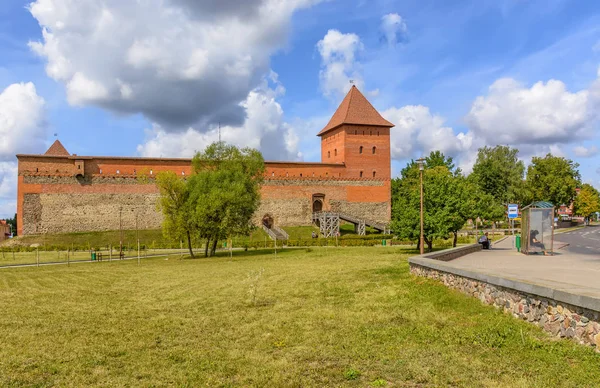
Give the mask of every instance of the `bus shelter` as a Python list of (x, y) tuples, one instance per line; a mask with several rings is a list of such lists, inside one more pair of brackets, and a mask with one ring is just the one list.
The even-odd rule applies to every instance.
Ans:
[(522, 209), (522, 233), (521, 252), (527, 255), (534, 254), (542, 254), (553, 255), (554, 227), (554, 205), (548, 202), (536, 202)]

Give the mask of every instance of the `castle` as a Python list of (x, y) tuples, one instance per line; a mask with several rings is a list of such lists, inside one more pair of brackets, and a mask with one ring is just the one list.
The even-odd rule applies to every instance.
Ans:
[[(57, 139), (44, 155), (17, 155), (18, 170), (17, 222), (19, 235), (114, 230), (122, 228), (157, 229), (161, 227), (162, 216), (156, 205), (160, 194), (153, 180), (160, 171), (172, 171), (184, 177), (191, 174), (191, 159), (175, 158), (113, 157), (71, 155)], [(267, 161), (260, 208), (254, 217), (257, 225), (266, 217), (278, 226), (309, 225), (313, 222), (313, 213), (321, 211), (339, 212), (385, 224), (389, 222), (391, 210), (391, 184), (390, 131), (393, 125), (382, 117), (354, 85), (343, 100), (327, 125), (317, 134), (321, 139), (321, 162), (291, 162)]]

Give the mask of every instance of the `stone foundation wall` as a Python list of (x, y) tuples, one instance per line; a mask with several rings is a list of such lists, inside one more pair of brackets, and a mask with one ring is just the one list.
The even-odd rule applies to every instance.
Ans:
[(290, 198), (288, 199), (262, 199), (260, 206), (254, 216), (253, 222), (257, 225), (260, 225), (264, 215), (268, 214), (272, 216), (276, 226), (310, 226), (312, 223), (312, 202), (311, 198)]
[[(22, 235), (45, 233), (62, 233), (115, 230), (119, 229), (119, 209), (122, 208), (121, 217), (124, 229), (136, 229), (135, 213), (138, 214), (138, 229), (159, 229), (163, 218), (157, 207), (159, 194), (153, 178), (145, 176), (115, 175), (89, 175), (76, 177), (61, 175), (40, 175), (20, 175), (19, 201), (21, 205)], [(262, 199), (253, 221), (259, 226), (263, 216), (269, 214), (278, 226), (304, 226), (312, 224), (313, 194), (324, 194), (323, 210), (344, 212), (354, 216), (387, 224), (390, 219), (390, 192), (389, 181), (368, 179), (306, 178), (293, 177), (289, 178), (277, 178), (266, 179), (261, 189)]]
[(410, 272), (415, 275), (438, 280), (448, 287), (477, 298), (482, 302), (496, 307), (516, 317), (537, 325), (547, 332), (556, 337), (573, 339), (581, 344), (593, 347), (600, 353), (600, 312), (579, 307), (538, 296), (525, 293), (515, 290), (493, 285), (483, 282), (417, 265), (411, 264)]
[(157, 209), (158, 194), (118, 194), (99, 193), (95, 194), (24, 194), (23, 215), (23, 234), (60, 233), (118, 230), (121, 222), (124, 229), (136, 229), (136, 212), (137, 214), (137, 229), (161, 229), (163, 216)]
[(386, 202), (365, 202), (359, 203), (340, 200), (331, 200), (330, 202), (332, 211), (344, 213), (363, 219), (386, 224), (390, 221), (390, 205)]

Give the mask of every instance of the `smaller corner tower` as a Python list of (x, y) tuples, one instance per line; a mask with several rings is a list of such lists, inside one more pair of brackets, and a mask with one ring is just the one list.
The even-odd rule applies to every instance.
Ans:
[(321, 139), (321, 159), (323, 163), (344, 163), (346, 167), (345, 178), (371, 178), (387, 180), (391, 178), (390, 129), (395, 126), (383, 118), (359, 90), (353, 85), (329, 122), (318, 134)]

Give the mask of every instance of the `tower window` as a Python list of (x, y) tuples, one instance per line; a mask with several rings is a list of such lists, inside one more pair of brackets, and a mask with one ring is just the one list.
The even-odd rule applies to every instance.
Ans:
[(359, 149), (359, 153), (362, 154), (363, 152), (363, 146), (360, 146)]
[(328, 176), (328, 172), (326, 172), (326, 176)]
[(372, 135), (372, 131), (370, 131), (370, 137)]
[(365, 134), (363, 129), (362, 134), (363, 136)]
[(379, 131), (377, 131), (377, 136), (379, 136)]
[(337, 156), (337, 149), (334, 150), (334, 155)]
[(360, 171), (360, 178), (364, 177), (363, 176), (363, 171)]
[(301, 172), (299, 176), (302, 177), (303, 175)]
[(81, 165), (80, 165), (77, 166), (79, 171), (81, 169)]
[(330, 151), (328, 151), (328, 158), (330, 158)]
[(36, 168), (36, 172), (39, 172), (39, 168)]
[(376, 154), (376, 148), (375, 145), (372, 149), (372, 154)]
[(376, 176), (376, 171), (372, 171), (374, 172), (371, 174), (373, 174), (373, 178), (377, 177)]

